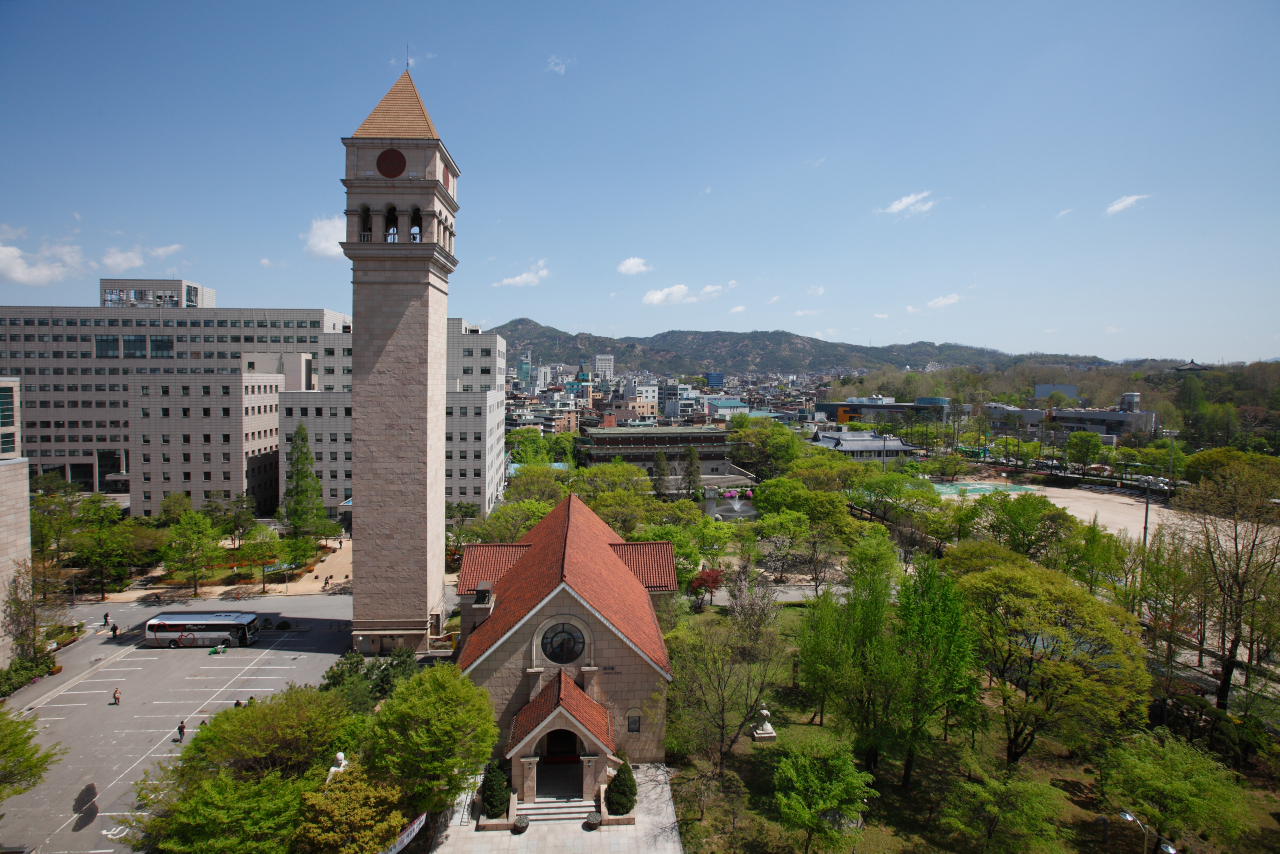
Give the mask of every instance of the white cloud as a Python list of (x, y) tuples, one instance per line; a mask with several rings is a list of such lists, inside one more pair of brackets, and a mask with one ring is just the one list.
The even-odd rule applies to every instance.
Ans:
[(105, 253), (101, 262), (110, 272), (118, 274), (131, 269), (143, 266), (144, 261), (140, 247), (135, 247), (131, 250), (120, 250), (115, 247), (109, 248)]
[(262, 258), (259, 262), (262, 267), (269, 268), (272, 266), (272, 262), (267, 258)]
[(1148, 195), (1131, 195), (1122, 197), (1111, 203), (1106, 210), (1106, 215), (1112, 215), (1131, 207), (1139, 201), (1151, 197)]
[(781, 298), (780, 294), (779, 296), (775, 296), (768, 300), (767, 304), (771, 304), (775, 303), (781, 299)]
[(813, 316), (818, 314), (822, 311), (819, 309), (804, 309), (795, 311), (795, 316)]
[(634, 275), (651, 271), (653, 268), (643, 258), (635, 257), (628, 257), (617, 266), (617, 271), (625, 275)]
[(298, 236), (306, 242), (305, 250), (310, 254), (321, 258), (334, 259), (341, 258), (343, 253), (340, 244), (346, 238), (346, 219), (344, 215), (335, 215), (328, 218), (316, 218), (312, 220), (309, 232)]
[(875, 213), (882, 213), (897, 214), (905, 211), (909, 214), (927, 212), (935, 205), (937, 201), (922, 201), (931, 194), (931, 191), (925, 191), (920, 193), (912, 194), (901, 198), (890, 204), (886, 208), (876, 210)]
[(909, 305), (905, 307), (909, 314), (914, 314), (919, 312), (919, 309)]
[(546, 260), (541, 259), (527, 271), (516, 276), (507, 278), (493, 284), (492, 286), (514, 286), (518, 287), (529, 286), (535, 286), (542, 280), (550, 275), (550, 271), (545, 268)]
[(72, 214), (74, 218), (78, 221), (82, 220), (81, 219), (81, 215), (77, 212), (73, 212)]
[(889, 314), (878, 313), (873, 316), (877, 319), (882, 319), (880, 320), (889, 319)]
[(1049, 328), (1042, 331), (1043, 334), (1050, 334), (1057, 333), (1059, 330), (1053, 328)]
[(1111, 326), (1105, 328), (1104, 332), (1108, 334), (1113, 334), (1122, 332), (1124, 330)]
[(642, 304), (655, 305), (671, 305), (685, 303), (693, 303), (720, 296), (727, 289), (723, 286), (715, 285), (705, 286), (702, 290), (692, 294), (686, 285), (676, 285), (664, 289), (648, 291), (642, 299)]
[(642, 298), (642, 303), (649, 305), (673, 305), (689, 301), (687, 297), (689, 290), (686, 285), (675, 285), (664, 289), (648, 291)]
[(708, 186), (699, 194), (710, 194), (712, 191), (712, 187)]
[(811, 288), (806, 289), (806, 294), (813, 296), (822, 296), (825, 292), (825, 288), (821, 286), (809, 287)]
[(827, 158), (825, 156), (820, 158), (815, 161), (809, 161), (815, 168), (820, 166), (824, 163)]
[[(0, 244), (0, 278), (19, 284), (35, 287), (42, 287), (81, 273), (86, 265), (79, 246), (68, 245), (43, 246), (39, 253), (31, 254), (23, 252), (19, 247)], [(0, 226), (0, 240), (21, 236), (26, 229), (14, 229), (7, 226)]]
[(832, 337), (838, 334), (839, 330), (834, 328), (830, 328), (825, 330), (819, 330), (812, 333), (812, 337), (823, 339)]
[(568, 68), (576, 64), (576, 60), (572, 59), (561, 59), (555, 55), (551, 55), (548, 60), (546, 70), (556, 73), (563, 76)]
[(960, 298), (958, 294), (953, 293), (949, 295), (939, 297), (932, 300), (927, 303), (927, 307), (934, 309), (940, 309), (958, 302)]
[(163, 259), (179, 251), (184, 248), (181, 244), (173, 244), (168, 246), (152, 248), (147, 250), (148, 254), (159, 259)]
[(734, 314), (741, 313), (745, 311), (745, 306), (739, 305), (732, 308), (729, 313)]
[(1074, 211), (1071, 209), (1065, 209), (1057, 214), (1056, 217), (1059, 218), (1064, 216)]
[(617, 292), (612, 292), (611, 291), (610, 296), (611, 299), (617, 296), (618, 295)]
[(735, 280), (729, 280), (726, 287), (729, 289), (735, 288), (738, 284)]
[(27, 231), (27, 227), (16, 228), (0, 223), (0, 241), (8, 241), (25, 238)]

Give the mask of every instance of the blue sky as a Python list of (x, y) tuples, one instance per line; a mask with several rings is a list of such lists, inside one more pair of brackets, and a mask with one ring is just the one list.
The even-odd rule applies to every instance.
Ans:
[(780, 329), (858, 343), (950, 341), (1002, 349), (1218, 360), (1280, 357), (1280, 50), (1280, 7), (1273, 3), (667, 4), (92, 4), (0, 2), (0, 187), (0, 302), (80, 305), (95, 299), (97, 277), (183, 277), (216, 288), (220, 306), (320, 306), (350, 311), (350, 268), (328, 243), (324, 221), (342, 212), (342, 145), (412, 58), (414, 78), (439, 132), (462, 172), (450, 314), (491, 326), (522, 315), (570, 331), (642, 336), (670, 329)]

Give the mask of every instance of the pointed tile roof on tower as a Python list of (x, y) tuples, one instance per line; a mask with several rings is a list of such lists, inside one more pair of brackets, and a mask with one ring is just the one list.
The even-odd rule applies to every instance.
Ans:
[(465, 643), (459, 663), (464, 671), (474, 665), (563, 583), (627, 641), (667, 675), (671, 672), (665, 645), (646, 587), (616, 553), (614, 546), (626, 546), (625, 542), (575, 495), (571, 494), (519, 541), (528, 547), (507, 569), (494, 586), (494, 609), (492, 615), (476, 628)]
[(362, 138), (440, 139), (420, 98), (407, 69), (356, 131), (352, 137)]

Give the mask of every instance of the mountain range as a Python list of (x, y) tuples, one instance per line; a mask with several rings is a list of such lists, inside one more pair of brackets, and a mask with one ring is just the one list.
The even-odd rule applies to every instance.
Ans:
[(1014, 355), (992, 349), (949, 343), (920, 342), (874, 347), (827, 341), (783, 331), (756, 331), (745, 333), (721, 331), (671, 331), (648, 337), (613, 338), (585, 333), (572, 334), (522, 317), (486, 330), (502, 335), (507, 343), (507, 363), (514, 364), (521, 353), (532, 351), (535, 364), (588, 362), (597, 354), (614, 354), (615, 372), (648, 371), (659, 374), (686, 375), (717, 371), (733, 374), (822, 372), (837, 368), (923, 367), (929, 363), (1004, 368), (1017, 364), (1100, 366), (1113, 363), (1095, 356), (1038, 353)]

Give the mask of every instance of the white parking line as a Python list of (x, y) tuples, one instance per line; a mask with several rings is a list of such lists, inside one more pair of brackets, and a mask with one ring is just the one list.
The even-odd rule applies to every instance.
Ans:
[(81, 706), (87, 706), (87, 703), (56, 704), (48, 703), (44, 706), (51, 707), (58, 707)]
[(113, 672), (128, 671), (140, 670), (144, 669), (140, 667), (138, 668), (103, 668), (104, 672)]
[(104, 689), (101, 690), (77, 691), (67, 691), (63, 692), (64, 695), (81, 694), (109, 693)]

